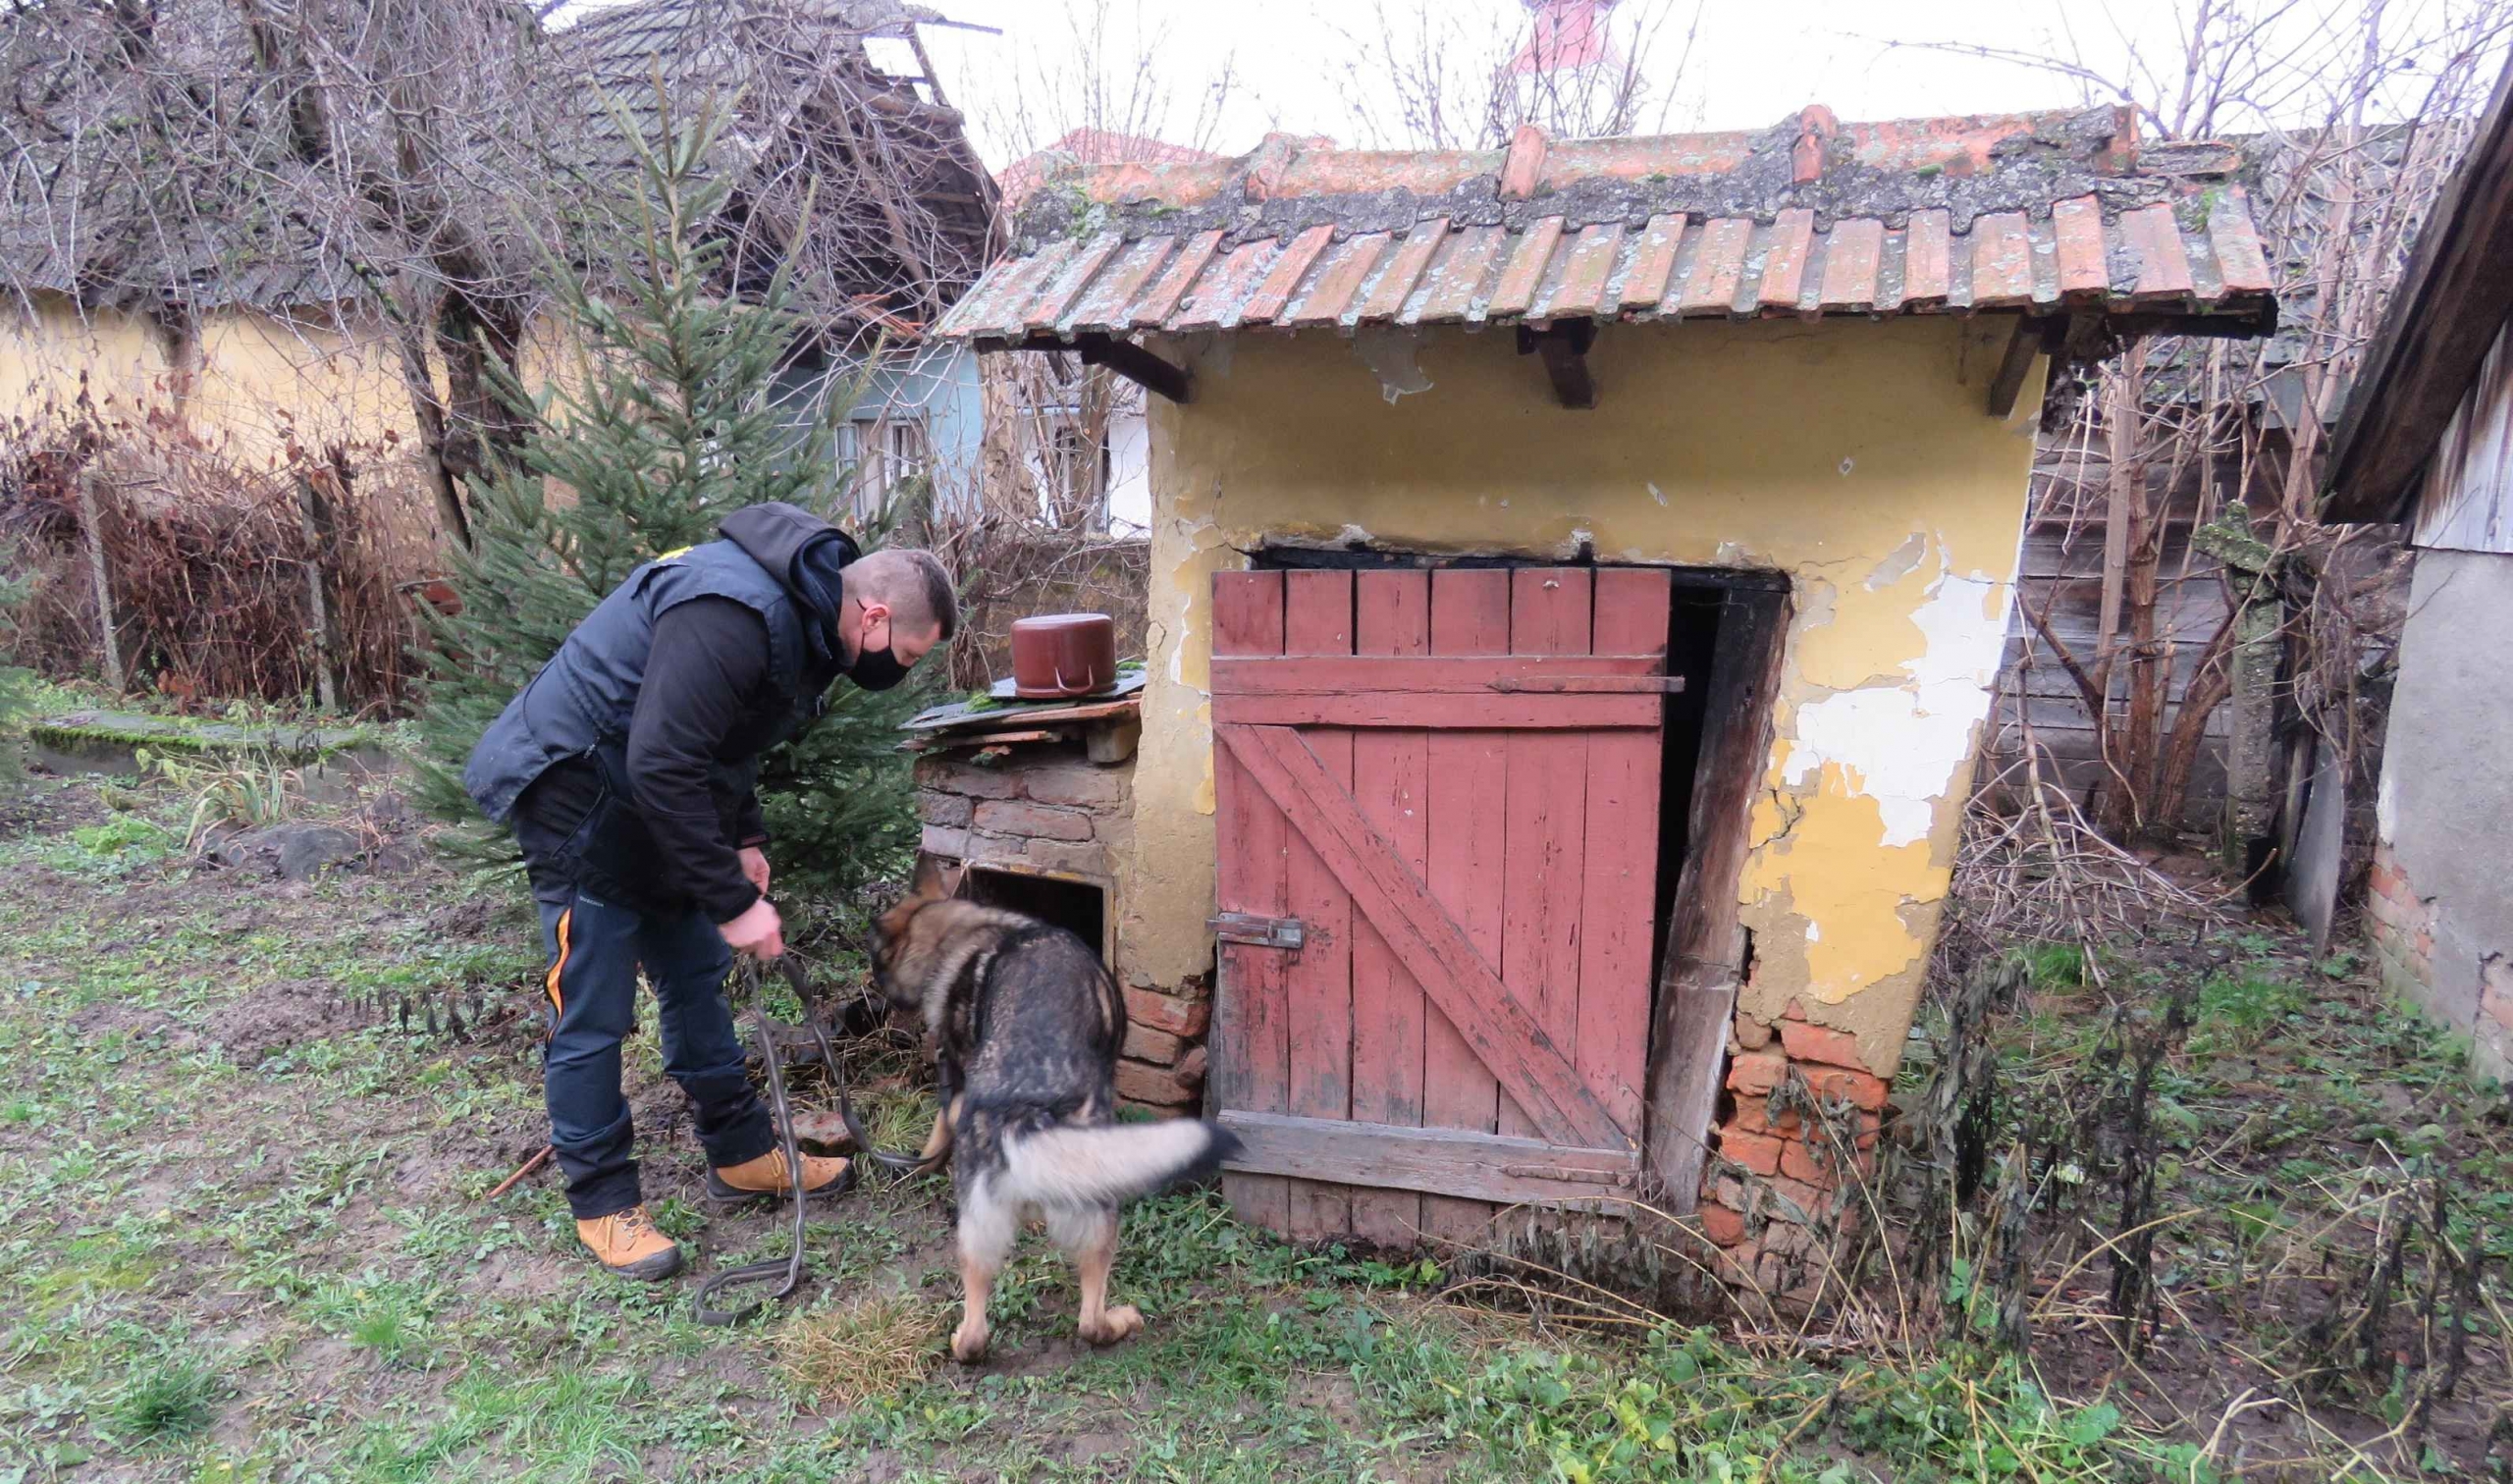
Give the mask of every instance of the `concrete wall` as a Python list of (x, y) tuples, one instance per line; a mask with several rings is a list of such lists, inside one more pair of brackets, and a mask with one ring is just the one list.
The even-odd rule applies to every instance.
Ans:
[(1812, 1023), (1847, 1034), (1870, 1068), (1886, 1074), (1898, 1063), (1952, 864), (1957, 826), (2010, 604), (2041, 379), (2030, 379), (2010, 420), (1992, 420), (1982, 406), (2008, 327), (1999, 319), (1607, 327), (1591, 354), (1601, 404), (1588, 412), (1560, 408), (1539, 366), (1505, 334), (1255, 335), (1167, 345), (1199, 378), (1192, 404), (1153, 400), (1150, 679), (1137, 781), (1137, 841), (1119, 932), (1133, 983), (1179, 984), (1209, 969), (1214, 808), (1208, 704), (1209, 578), (1266, 540), (1363, 541), (1394, 549), (1569, 558), (1590, 546), (1600, 560), (1785, 570), (1797, 591), (1772, 754), (1740, 894), (1758, 957), (1739, 1011), (1768, 1026), (1794, 1004)]
[(2504, 679), (2513, 669), (2513, 556), (2458, 551), (2421, 551), (2418, 557), (2392, 703), (2378, 803), (2379, 833), (2371, 926), (2387, 982), (2474, 1039), (2477, 1063), (2485, 1074), (2513, 1078), (2513, 883), (2506, 871), (2506, 827), (2513, 815), (2513, 693)]

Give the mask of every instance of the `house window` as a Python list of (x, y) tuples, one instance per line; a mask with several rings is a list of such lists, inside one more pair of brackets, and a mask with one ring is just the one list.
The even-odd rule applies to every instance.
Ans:
[(837, 429), (836, 455), (840, 465), (853, 468), (853, 506), (857, 514), (869, 518), (880, 514), (883, 504), (901, 482), (930, 471), (930, 445), (927, 427), (922, 416), (895, 416), (880, 420), (851, 420)]

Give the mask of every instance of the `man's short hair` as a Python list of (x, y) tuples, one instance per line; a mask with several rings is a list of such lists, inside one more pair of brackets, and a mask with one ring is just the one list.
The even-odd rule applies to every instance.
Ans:
[(945, 567), (931, 552), (914, 549), (885, 549), (865, 555), (846, 569), (845, 580), (889, 607), (894, 618), (913, 630), (936, 627), (940, 641), (948, 641), (956, 634), (959, 618), (955, 587)]

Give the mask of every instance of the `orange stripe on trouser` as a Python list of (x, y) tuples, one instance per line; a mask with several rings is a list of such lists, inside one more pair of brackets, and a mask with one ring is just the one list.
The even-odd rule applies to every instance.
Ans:
[(561, 911), (556, 929), (558, 951), (547, 974), (545, 983), (547, 995), (553, 1007), (553, 1016), (550, 1031), (544, 1039), (555, 1034), (559, 1018), (563, 1014), (563, 999), (561, 986), (562, 974), (568, 956), (572, 907)]

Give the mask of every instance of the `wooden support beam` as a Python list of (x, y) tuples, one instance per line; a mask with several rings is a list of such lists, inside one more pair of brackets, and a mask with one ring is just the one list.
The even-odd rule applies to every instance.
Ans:
[(1566, 408), (1590, 409), (1596, 405), (1596, 387), (1584, 358), (1595, 338), (1595, 321), (1588, 319), (1565, 320), (1540, 329), (1522, 325), (1519, 330), (1519, 347), (1522, 354), (1534, 353), (1541, 358), (1558, 399)]
[(1646, 1090), (1644, 1158), (1667, 1211), (1681, 1215), (1694, 1210), (1722, 1082), (1731, 1018), (1745, 966), (1745, 937), (1739, 920), (1739, 884), (1750, 842), (1750, 816), (1767, 768), (1772, 717), (1790, 612), (1788, 592), (1737, 587), (1726, 596), (1718, 621), (1686, 828), (1686, 852), (1670, 917), (1652, 1030)]
[(2017, 315), (2000, 365), (1989, 390), (1986, 409), (1993, 418), (2003, 420), (2011, 415), (2020, 395), (2021, 387), (2044, 344), (2043, 322), (2029, 316)]
[(1104, 335), (1084, 335), (1076, 343), (1085, 365), (1104, 366), (1121, 376), (1178, 404), (1193, 401), (1194, 386), (1191, 373), (1132, 342)]

